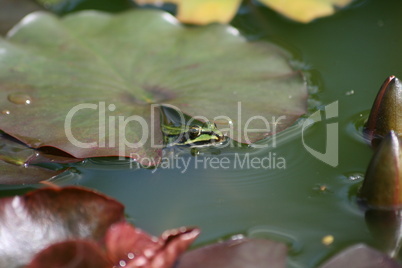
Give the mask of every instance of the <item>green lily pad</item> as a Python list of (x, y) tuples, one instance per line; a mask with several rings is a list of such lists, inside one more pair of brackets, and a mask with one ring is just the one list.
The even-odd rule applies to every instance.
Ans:
[(232, 27), (218, 24), (205, 27), (191, 28), (182, 27), (169, 13), (153, 10), (136, 10), (114, 15), (93, 11), (80, 12), (60, 19), (53, 15), (42, 12), (32, 13), (26, 17), (8, 33), (6, 39), (0, 39), (0, 107), (9, 113), (0, 114), (0, 129), (34, 148), (45, 146), (55, 147), (79, 158), (103, 156), (125, 156), (140, 160), (145, 166), (157, 163), (163, 146), (158, 105), (173, 105), (183, 113), (201, 120), (219, 123), (227, 128), (226, 134), (234, 140), (244, 143), (251, 143), (282, 130), (291, 125), (307, 110), (307, 91), (303, 75), (298, 71), (294, 71), (288, 62), (290, 54), (275, 45), (265, 42), (248, 42)]

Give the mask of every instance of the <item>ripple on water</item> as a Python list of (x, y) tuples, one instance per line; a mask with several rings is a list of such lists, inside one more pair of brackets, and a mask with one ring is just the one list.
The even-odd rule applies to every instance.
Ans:
[(356, 114), (351, 117), (348, 121), (347, 127), (346, 128), (347, 134), (353, 138), (355, 140), (361, 143), (367, 144), (371, 143), (364, 137), (363, 129), (364, 131), (364, 126), (366, 122), (368, 119), (370, 112), (370, 110), (366, 110)]
[(282, 230), (277, 227), (265, 225), (261, 225), (259, 226), (255, 226), (247, 230), (247, 238), (259, 238), (268, 239), (284, 243), (288, 246), (288, 251), (290, 256), (296, 255), (302, 252), (303, 247), (303, 243), (294, 236), (289, 234), (288, 230)]
[(339, 180), (340, 180), (342, 185), (336, 194), (341, 197), (342, 202), (342, 206), (348, 211), (352, 212), (354, 214), (360, 214), (362, 213), (358, 197), (359, 190), (364, 179), (364, 174), (361, 172), (348, 172), (339, 176)]
[(79, 166), (81, 168), (92, 169), (107, 170), (111, 170), (122, 169), (120, 170), (129, 169), (137, 169), (137, 165), (138, 166), (134, 160), (130, 158), (110, 157), (95, 157), (93, 158), (89, 158), (82, 162)]
[(82, 178), (82, 176), (80, 172), (75, 168), (70, 168), (64, 172), (54, 177), (50, 182), (54, 184), (56, 184), (60, 186), (65, 186), (79, 184), (79, 182)]

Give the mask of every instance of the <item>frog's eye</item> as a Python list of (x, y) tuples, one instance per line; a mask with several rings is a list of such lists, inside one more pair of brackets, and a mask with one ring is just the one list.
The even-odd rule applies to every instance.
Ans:
[(190, 139), (194, 139), (201, 135), (201, 127), (197, 126), (193, 126), (189, 129), (188, 134)]

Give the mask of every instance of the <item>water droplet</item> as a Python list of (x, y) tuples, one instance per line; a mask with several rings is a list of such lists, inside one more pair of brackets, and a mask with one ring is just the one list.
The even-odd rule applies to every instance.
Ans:
[(348, 91), (344, 94), (348, 96), (350, 95), (353, 95), (355, 93), (354, 90), (349, 90), (351, 91)]
[(8, 100), (13, 103), (16, 104), (24, 104), (26, 105), (31, 103), (31, 101), (32, 101), (30, 96), (26, 94), (22, 93), (13, 93), (8, 95)]
[(364, 174), (360, 173), (349, 173), (351, 174), (347, 174), (345, 175), (348, 180), (353, 181), (362, 181), (364, 178)]
[(10, 111), (8, 110), (2, 110), (1, 114), (2, 113), (4, 115), (9, 115), (10, 113)]
[(128, 258), (130, 259), (134, 259), (135, 256), (133, 252), (132, 254), (131, 252), (127, 254)]
[(262, 226), (257, 226), (250, 228), (247, 232), (247, 238), (257, 238), (269, 239), (277, 241), (284, 243), (288, 246), (290, 255), (294, 255), (299, 253), (303, 250), (303, 245), (300, 241), (296, 239), (296, 237), (289, 233), (285, 230), (275, 227), (271, 226), (267, 226), (261, 225)]
[(120, 267), (125, 267), (126, 266), (126, 262), (124, 260), (120, 260), (119, 263)]
[(239, 234), (231, 236), (231, 240), (236, 240), (245, 239), (245, 236), (242, 234)]

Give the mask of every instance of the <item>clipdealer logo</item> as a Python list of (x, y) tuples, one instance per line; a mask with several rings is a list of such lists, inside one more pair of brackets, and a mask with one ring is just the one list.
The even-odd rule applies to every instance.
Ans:
[[(325, 153), (322, 153), (312, 148), (305, 143), (304, 135), (305, 129), (314, 124), (323, 120), (320, 109), (311, 115), (303, 124), (302, 131), (302, 140), (304, 148), (311, 154), (318, 159), (327, 164), (333, 167), (337, 167), (339, 163), (339, 130), (338, 123), (326, 123), (326, 140)], [(338, 117), (338, 100), (325, 106), (325, 120)]]

